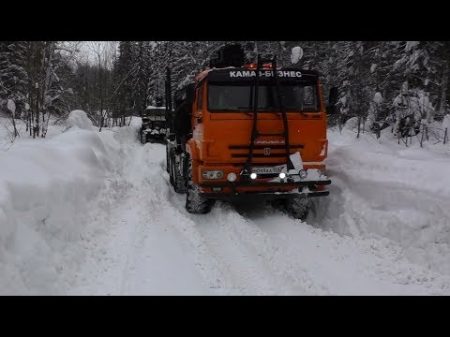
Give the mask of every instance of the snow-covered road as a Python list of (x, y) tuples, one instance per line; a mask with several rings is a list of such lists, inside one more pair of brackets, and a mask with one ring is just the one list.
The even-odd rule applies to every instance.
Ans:
[[(237, 295), (398, 294), (450, 294), (450, 182), (446, 172), (450, 166), (450, 152), (442, 150), (396, 147), (370, 137), (364, 137), (357, 141), (352, 133), (330, 132), (329, 171), (333, 182), (330, 197), (316, 201), (317, 213), (303, 223), (267, 206), (253, 204), (236, 206), (218, 202), (209, 215), (191, 215), (184, 210), (185, 197), (172, 191), (165, 168), (165, 147), (158, 144), (139, 144), (135, 126), (97, 132), (87, 127), (83, 130), (74, 129), (39, 144), (37, 158), (45, 157), (44, 150), (53, 149), (58, 162), (32, 160), (37, 165), (34, 174), (43, 176), (38, 180), (15, 179), (14, 161), (30, 153), (31, 143), (20, 143), (2, 156), (9, 164), (0, 173), (12, 177), (0, 182), (4, 189), (0, 197), (0, 222), (5, 220), (5, 228), (0, 227), (0, 293), (49, 294)], [(58, 172), (65, 172), (56, 182), (52, 178)], [(37, 188), (45, 198), (29, 191)]]
[[(318, 203), (317, 209), (328, 214), (313, 217), (305, 224), (271, 208), (254, 205), (245, 205), (238, 208), (226, 203), (219, 203), (209, 215), (191, 215), (184, 210), (184, 195), (175, 194), (170, 186), (165, 168), (165, 147), (157, 144), (142, 145), (128, 137), (124, 143), (126, 156), (122, 170), (116, 178), (119, 183), (110, 193), (122, 193), (108, 218), (110, 222), (108, 230), (89, 246), (90, 258), (79, 274), (85, 281), (71, 290), (72, 294), (326, 294), (432, 294), (449, 293), (450, 278), (439, 274), (425, 264), (413, 263), (400, 243), (377, 235), (363, 235), (342, 224), (343, 220), (350, 223), (370, 221), (371, 214), (361, 216), (356, 209), (347, 209), (346, 194), (350, 178), (335, 172), (332, 194), (328, 201)], [(330, 156), (343, 154), (340, 145), (332, 146)], [(104, 226), (105, 220), (101, 215), (93, 228)], [(331, 170), (337, 170), (340, 160), (331, 163)], [(353, 193), (357, 195), (364, 186), (358, 185)], [(368, 188), (375, 188), (371, 182), (365, 180)], [(393, 216), (397, 210), (385, 209)], [(368, 194), (378, 196), (376, 189)], [(359, 207), (368, 206), (360, 202)]]

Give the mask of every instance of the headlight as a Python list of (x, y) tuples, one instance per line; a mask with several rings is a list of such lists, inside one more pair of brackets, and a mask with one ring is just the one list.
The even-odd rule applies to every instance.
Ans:
[(211, 179), (209, 180), (215, 179), (219, 179), (223, 178), (223, 171), (219, 170), (210, 170), (206, 171), (203, 171), (202, 173), (202, 177), (205, 179)]
[(279, 178), (281, 179), (285, 179), (286, 177), (286, 173), (282, 172), (279, 173)]
[(299, 175), (301, 179), (305, 179), (307, 176), (307, 171), (303, 169), (302, 168), (299, 172)]
[(253, 180), (255, 180), (257, 178), (257, 174), (253, 172), (250, 174), (250, 178)]
[(234, 172), (230, 172), (229, 174), (228, 172), (227, 179), (229, 182), (233, 182), (236, 181), (237, 177), (237, 176)]

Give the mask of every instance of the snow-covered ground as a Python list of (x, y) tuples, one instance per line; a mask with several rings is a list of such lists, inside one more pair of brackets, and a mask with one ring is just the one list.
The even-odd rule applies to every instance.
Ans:
[(333, 182), (330, 197), (316, 201), (316, 211), (305, 224), (269, 207), (248, 204), (237, 207), (226, 203), (218, 203), (209, 215), (191, 215), (184, 210), (184, 196), (172, 192), (165, 168), (165, 147), (158, 144), (140, 144), (137, 139), (138, 119), (129, 127), (98, 131), (92, 128), (81, 112), (73, 114), (67, 125), (50, 127), (51, 134), (45, 139), (33, 140), (23, 137), (10, 144), (5, 129), (0, 126), (0, 294), (9, 294), (280, 294), (450, 294), (450, 165), (450, 145), (426, 143), (423, 149), (416, 142), (408, 148), (397, 143), (387, 131), (378, 141), (372, 135), (363, 135), (358, 141), (351, 130), (329, 132), (329, 172)]

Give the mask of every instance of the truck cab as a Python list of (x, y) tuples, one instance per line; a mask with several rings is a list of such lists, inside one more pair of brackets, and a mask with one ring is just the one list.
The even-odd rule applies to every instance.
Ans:
[(186, 209), (192, 213), (208, 213), (216, 200), (264, 199), (281, 202), (290, 214), (296, 218), (305, 219), (308, 213), (311, 197), (328, 196), (325, 186), (331, 183), (326, 174), (325, 160), (327, 156), (326, 111), (318, 73), (294, 67), (284, 68), (277, 67), (275, 59), (267, 62), (259, 58), (256, 63), (229, 66), (223, 61), (224, 66), (207, 69), (198, 74), (194, 82), (184, 93), (184, 98), (175, 104), (174, 119), (185, 127), (176, 129), (179, 134), (176, 142), (177, 151), (168, 152), (171, 180), (177, 192), (186, 193)]

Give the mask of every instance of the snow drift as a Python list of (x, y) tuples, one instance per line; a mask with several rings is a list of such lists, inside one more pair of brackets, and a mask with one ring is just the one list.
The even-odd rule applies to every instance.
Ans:
[(94, 201), (105, 186), (105, 179), (120, 161), (120, 152), (110, 131), (100, 135), (93, 130), (92, 124), (84, 112), (78, 110), (71, 113), (67, 121), (68, 128), (62, 133), (50, 139), (20, 139), (7, 151), (0, 153), (0, 293), (41, 294), (59, 292), (55, 287), (55, 281), (64, 275), (69, 281), (72, 269), (83, 256), (77, 244), (80, 240), (80, 233)]
[(89, 119), (84, 111), (80, 110), (75, 110), (70, 113), (70, 114), (67, 119), (66, 124), (70, 127), (75, 127), (86, 130), (92, 130), (93, 128), (92, 122)]
[(443, 274), (450, 275), (450, 177), (448, 173), (450, 166), (450, 146), (446, 144), (434, 144), (425, 142), (422, 149), (418, 138), (412, 138), (413, 144), (407, 147), (403, 144), (399, 144), (388, 128), (384, 132), (379, 140), (371, 133), (361, 134), (359, 141), (355, 136), (355, 132), (345, 128), (341, 134), (336, 131), (329, 131), (328, 135), (331, 146), (328, 159), (328, 168), (332, 181), (330, 197), (325, 203), (327, 207), (323, 215), (317, 221), (321, 228), (328, 228), (340, 234), (356, 237), (381, 237), (400, 244), (403, 248), (402, 254), (412, 261)]

